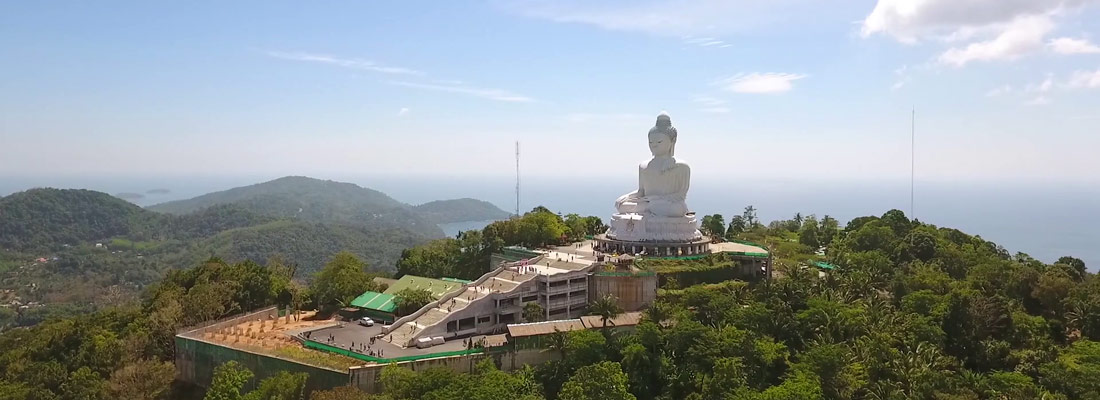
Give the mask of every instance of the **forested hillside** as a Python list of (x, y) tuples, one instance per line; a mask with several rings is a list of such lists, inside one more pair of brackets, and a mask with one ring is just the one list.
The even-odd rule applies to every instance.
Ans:
[(429, 238), (438, 238), (444, 236), (437, 224), (444, 223), (508, 218), (510, 214), (487, 202), (471, 199), (440, 200), (413, 207), (395, 200), (384, 193), (352, 184), (297, 176), (291, 176), (253, 185), (207, 194), (191, 199), (170, 202), (149, 207), (150, 210), (180, 215), (193, 213), (218, 205), (232, 204), (261, 215), (284, 219), (294, 219), (307, 222), (336, 223), (364, 228), (378, 232), (395, 228), (409, 230)]
[(0, 198), (0, 248), (22, 251), (34, 249), (50, 248), (62, 244), (75, 244), (87, 241), (137, 234), (144, 235), (149, 227), (157, 225), (156, 214), (146, 211), (135, 205), (104, 193), (85, 190), (34, 189)]
[[(561, 352), (563, 359), (513, 373), (498, 385), (481, 379), (499, 373), (482, 366), (472, 377), (441, 369), (414, 373), (396, 367), (385, 370), (386, 395), (393, 399), (466, 398), (489, 391), (504, 398), (631, 399), (1100, 399), (1100, 280), (1077, 258), (1066, 256), (1048, 264), (962, 232), (909, 220), (901, 211), (854, 219), (842, 228), (831, 218), (808, 216), (762, 225), (751, 207), (727, 226), (719, 216), (709, 216), (708, 234), (763, 243), (775, 251), (777, 278), (754, 285), (736, 281), (663, 290), (636, 331), (580, 331), (555, 334), (546, 350)], [(826, 260), (836, 269), (823, 271), (809, 265)], [(600, 315), (617, 312), (603, 308), (591, 311)]]
[(447, 223), (471, 221), (481, 221), (505, 219), (513, 215), (486, 201), (467, 198), (462, 199), (442, 200), (434, 201), (415, 206), (417, 213), (427, 219), (436, 223)]
[(163, 207), (175, 211), (187, 209), (188, 213), (168, 214), (143, 209), (121, 199), (96, 191), (64, 189), (34, 189), (0, 198), (0, 303), (8, 308), (0, 310), (0, 331), (11, 324), (28, 325), (59, 314), (84, 311), (120, 303), (135, 298), (143, 287), (163, 277), (167, 271), (191, 265), (213, 256), (233, 261), (252, 260), (263, 263), (274, 257), (300, 270), (299, 280), (308, 281), (331, 255), (344, 250), (364, 259), (371, 270), (391, 273), (403, 250), (443, 235), (434, 222), (440, 215), (460, 215), (464, 218), (491, 219), (506, 213), (484, 202), (469, 199), (435, 202), (422, 210), (393, 200), (384, 194), (349, 184), (298, 177), (289, 177), (266, 183), (209, 195)]

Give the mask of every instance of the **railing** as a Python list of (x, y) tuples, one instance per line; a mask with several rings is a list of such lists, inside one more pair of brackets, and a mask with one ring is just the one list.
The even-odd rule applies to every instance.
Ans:
[(237, 319), (245, 318), (250, 319), (255, 315), (265, 313), (270, 314), (273, 310), (278, 317), (279, 306), (273, 305), (252, 310), (252, 311), (232, 315), (214, 320), (204, 322), (188, 327), (178, 328), (175, 333), (179, 334), (192, 332), (225, 322)]
[[(505, 264), (483, 275), (471, 283), (463, 285), (461, 289), (444, 295), (439, 299), (428, 304), (413, 313), (398, 319), (387, 328), (383, 328), (383, 334), (388, 334), (392, 332), (402, 325), (418, 318), (430, 310), (466, 292), (468, 288), (475, 288), (483, 284), (488, 280), (494, 277), (510, 266), (509, 264)], [(424, 327), (423, 331), (448, 319), (444, 318), (433, 324)]]
[(386, 358), (376, 357), (332, 346), (327, 345), (310, 340), (305, 340), (303, 344), (305, 347), (337, 354), (365, 361), (381, 363), (412, 361), (431, 358), (435, 358), (482, 353), (485, 352), (485, 348), (479, 348), (471, 349), (409, 356)]

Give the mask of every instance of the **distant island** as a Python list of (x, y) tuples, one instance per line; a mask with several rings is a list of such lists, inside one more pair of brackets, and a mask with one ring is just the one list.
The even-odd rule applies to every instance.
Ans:
[(130, 192), (122, 192), (114, 195), (114, 196), (125, 200), (132, 201), (143, 199), (145, 197), (143, 194)]
[(162, 188), (158, 188), (154, 189), (151, 189), (147, 191), (146, 190), (146, 194), (158, 195), (162, 195), (171, 193), (172, 192), (168, 189)]

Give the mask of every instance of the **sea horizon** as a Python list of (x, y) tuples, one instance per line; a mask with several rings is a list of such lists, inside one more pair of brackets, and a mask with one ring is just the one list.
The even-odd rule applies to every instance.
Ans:
[[(746, 205), (754, 205), (762, 222), (790, 218), (796, 213), (837, 218), (843, 224), (855, 217), (881, 214), (891, 209), (898, 209), (923, 222), (952, 228), (996, 242), (1012, 254), (1022, 252), (1048, 264), (1065, 255), (1081, 258), (1093, 272), (1100, 268), (1100, 249), (1093, 245), (1099, 237), (1093, 228), (1100, 225), (1100, 189), (1093, 186), (1038, 182), (1011, 185), (983, 182), (916, 182), (911, 211), (909, 181), (836, 181), (745, 179), (736, 180), (695, 179), (688, 196), (688, 206), (700, 215), (720, 213), (727, 218), (741, 213)], [(128, 200), (142, 207), (263, 182), (275, 178), (255, 175), (227, 175), (216, 177), (151, 176), (147, 177), (100, 176), (8, 177), (0, 180), (0, 196), (38, 187), (89, 189), (111, 194), (136, 193), (143, 197)], [(316, 175), (315, 178), (348, 182), (383, 192), (399, 201), (414, 205), (436, 200), (468, 197), (488, 201), (506, 211), (516, 212), (515, 179), (511, 178), (346, 175), (334, 177)], [(563, 214), (595, 215), (606, 220), (613, 211), (612, 204), (616, 197), (634, 189), (630, 178), (524, 177), (520, 186), (519, 209), (523, 212), (540, 205)], [(460, 229), (476, 229), (488, 221), (468, 221), (440, 227), (450, 236)]]

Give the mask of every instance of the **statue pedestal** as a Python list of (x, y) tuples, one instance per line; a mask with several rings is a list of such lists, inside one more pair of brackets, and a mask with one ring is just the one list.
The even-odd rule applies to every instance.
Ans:
[(632, 213), (613, 214), (610, 223), (610, 228), (607, 233), (607, 237), (616, 240), (634, 242), (692, 242), (700, 240), (702, 236), (698, 229), (698, 222), (693, 213), (682, 217), (662, 217)]

